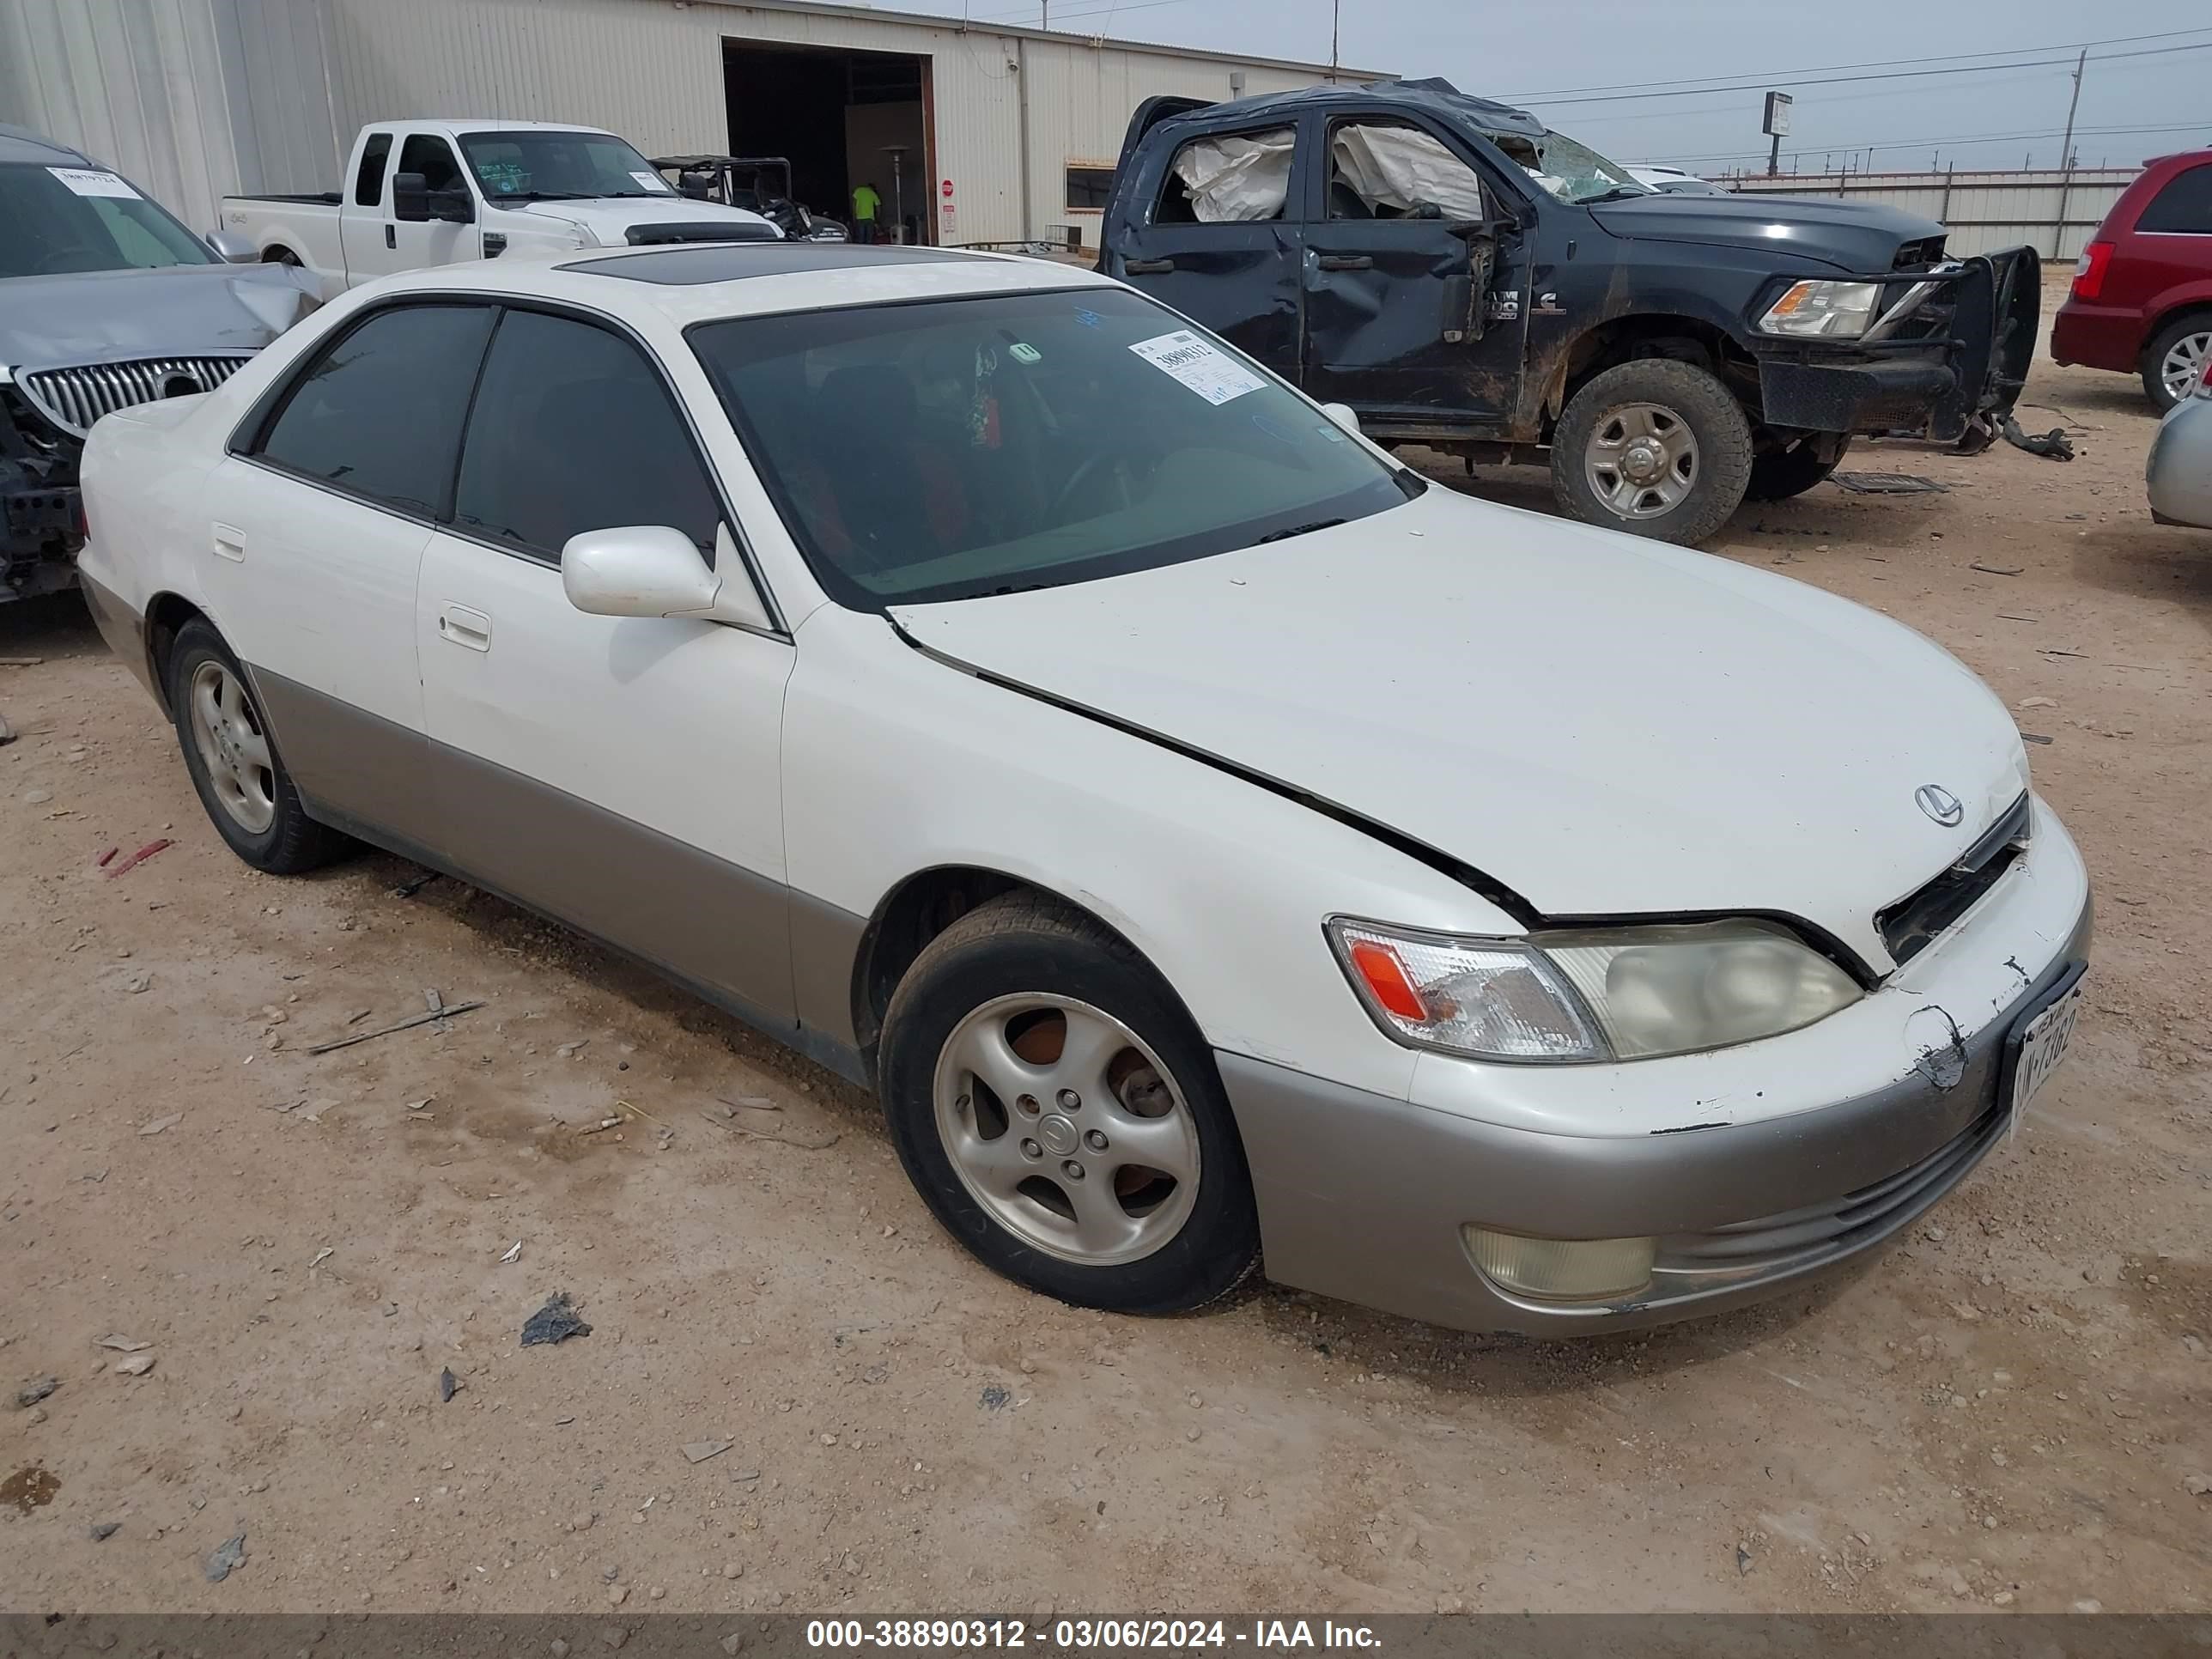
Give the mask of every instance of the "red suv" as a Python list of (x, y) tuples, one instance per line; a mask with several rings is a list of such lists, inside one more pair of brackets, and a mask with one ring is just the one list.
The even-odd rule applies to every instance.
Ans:
[(2118, 198), (2080, 257), (2069, 297), (2057, 312), (2051, 333), (2051, 354), (2057, 362), (2140, 374), (2146, 393), (2160, 412), (2171, 408), (2193, 388), (2212, 356), (2212, 149), (2153, 159)]

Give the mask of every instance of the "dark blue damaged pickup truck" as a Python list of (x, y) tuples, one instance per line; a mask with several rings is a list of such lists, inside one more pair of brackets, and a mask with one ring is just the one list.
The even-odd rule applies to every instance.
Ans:
[(1430, 80), (1313, 88), (1224, 103), (1155, 97), (1132, 118), (1103, 226), (1100, 267), (1196, 319), (1318, 399), (1350, 404), (1377, 442), (1426, 445), (1476, 461), (1547, 461), (1560, 507), (1589, 522), (1686, 544), (1717, 532), (1743, 500), (1794, 496), (1828, 477), (1856, 434), (1911, 433), (1978, 450), (2008, 422), (2033, 356), (2040, 303), (2039, 259), (2031, 248), (1948, 258), (1944, 226), (1889, 207), (1801, 197), (1662, 194), (1526, 112)]

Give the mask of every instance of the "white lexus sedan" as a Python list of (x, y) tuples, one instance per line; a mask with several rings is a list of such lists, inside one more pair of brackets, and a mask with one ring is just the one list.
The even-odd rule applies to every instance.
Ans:
[(1133, 290), (1084, 270), (1012, 258), (794, 242), (606, 252), (423, 271), (357, 289), (281, 337), (218, 391), (110, 415), (90, 437), (84, 580), (107, 638), (173, 717), (185, 763), (218, 833), (257, 869), (298, 872), (368, 841), (597, 935), (877, 1093), (910, 1178), (946, 1231), (999, 1273), (1068, 1302), (1141, 1314), (1192, 1309), (1264, 1268), (1276, 1280), (1451, 1326), (1563, 1334), (1683, 1316), (1769, 1293), (1866, 1249), (1930, 1207), (2014, 1130), (2073, 1030), (2089, 936), (2089, 884), (2002, 705), (1958, 662), (1908, 629), (1802, 584), (1692, 551), (1484, 504), (1429, 484), (1233, 349)]

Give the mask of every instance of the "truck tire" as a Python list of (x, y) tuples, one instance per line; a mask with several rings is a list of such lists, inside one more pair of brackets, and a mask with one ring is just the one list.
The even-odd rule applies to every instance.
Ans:
[(1849, 450), (1849, 438), (1845, 439), (1832, 458), (1822, 459), (1811, 441), (1802, 441), (1792, 447), (1755, 456), (1752, 466), (1746, 499), (1760, 501), (1779, 501), (1799, 495), (1828, 477)]
[(2160, 330), (2145, 348), (2140, 364), (2142, 386), (2154, 409), (2162, 415), (2174, 407), (2187, 392), (2195, 375), (2202, 374), (2208, 356), (2212, 356), (2212, 312), (2200, 311), (2177, 319)]
[(1588, 523), (1683, 544), (1696, 544), (1718, 532), (1744, 499), (1753, 471), (1753, 437), (1749, 422), (1735, 398), (1716, 376), (1693, 363), (1649, 357), (1618, 365), (1591, 378), (1569, 401), (1552, 436), (1551, 463), (1555, 499), (1564, 512)]

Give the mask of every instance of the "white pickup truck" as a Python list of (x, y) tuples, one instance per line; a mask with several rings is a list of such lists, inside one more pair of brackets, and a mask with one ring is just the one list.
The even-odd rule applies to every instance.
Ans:
[(305, 266), (320, 278), (325, 300), (363, 282), (395, 272), (523, 252), (670, 242), (778, 239), (777, 227), (757, 213), (684, 198), (629, 142), (601, 130), (545, 123), (452, 119), (374, 123), (361, 131), (338, 192), (223, 198), (221, 227), (252, 241), (264, 261)]

